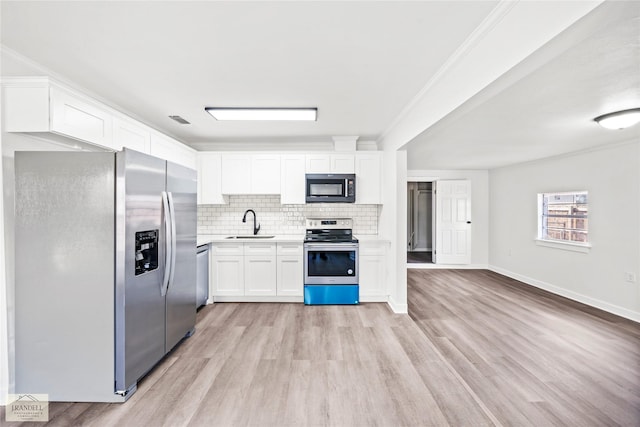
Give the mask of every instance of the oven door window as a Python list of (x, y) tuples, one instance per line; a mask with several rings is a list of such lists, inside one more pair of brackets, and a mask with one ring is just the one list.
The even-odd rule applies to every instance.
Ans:
[(342, 251), (318, 250), (309, 250), (307, 254), (307, 277), (348, 277), (356, 275), (356, 253), (354, 250)]

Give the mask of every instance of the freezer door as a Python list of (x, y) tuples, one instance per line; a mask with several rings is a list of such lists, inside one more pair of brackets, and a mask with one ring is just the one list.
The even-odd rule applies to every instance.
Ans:
[(166, 190), (171, 201), (171, 210), (173, 214), (174, 233), (173, 259), (171, 263), (171, 274), (166, 296), (166, 352), (170, 351), (180, 340), (193, 331), (195, 325), (196, 309), (196, 233), (197, 223), (196, 200), (197, 182), (196, 171), (167, 161), (167, 185)]
[(127, 391), (165, 355), (165, 299), (161, 291), (165, 271), (166, 241), (162, 195), (165, 189), (165, 161), (127, 149), (116, 154), (116, 287), (115, 291), (116, 337), (116, 391), (122, 393)]

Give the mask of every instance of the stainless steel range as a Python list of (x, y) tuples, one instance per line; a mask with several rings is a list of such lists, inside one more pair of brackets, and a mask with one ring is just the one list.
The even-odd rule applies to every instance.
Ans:
[(304, 242), (304, 300), (306, 305), (340, 304), (359, 304), (359, 294), (358, 275), (359, 271), (358, 254), (358, 240), (353, 237), (352, 230), (353, 220), (345, 218), (329, 219), (310, 218), (306, 220), (306, 236)]

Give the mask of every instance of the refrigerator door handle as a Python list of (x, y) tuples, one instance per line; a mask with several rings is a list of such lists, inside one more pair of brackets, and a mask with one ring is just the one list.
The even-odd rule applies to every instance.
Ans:
[[(171, 192), (168, 192), (168, 200), (170, 208), (171, 216), (170, 214), (171, 222), (171, 248), (172, 246), (171, 255), (171, 265), (169, 279), (167, 287), (172, 284), (174, 280), (176, 263), (177, 250), (176, 246), (177, 242), (176, 235), (175, 205), (173, 201), (173, 196)], [(166, 294), (166, 288), (165, 291)]]
[(164, 274), (161, 289), (161, 295), (165, 297), (170, 279), (171, 261), (173, 259), (172, 226), (171, 218), (173, 217), (170, 206), (169, 197), (169, 193), (162, 191), (162, 199), (164, 211), (165, 239), (165, 263)]

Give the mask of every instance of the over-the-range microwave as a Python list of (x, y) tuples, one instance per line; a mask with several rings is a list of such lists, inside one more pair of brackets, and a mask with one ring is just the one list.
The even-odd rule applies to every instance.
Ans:
[(355, 174), (306, 174), (306, 203), (355, 203)]

